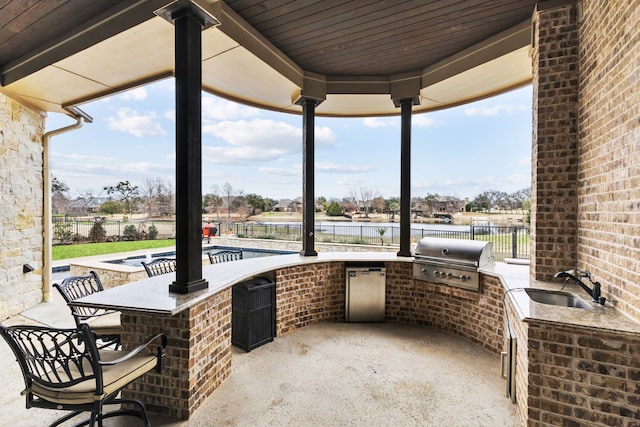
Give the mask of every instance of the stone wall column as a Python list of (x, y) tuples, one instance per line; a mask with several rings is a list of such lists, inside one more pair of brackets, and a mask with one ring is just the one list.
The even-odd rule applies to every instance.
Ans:
[(557, 270), (577, 267), (578, 171), (578, 138), (579, 48), (577, 6), (574, 2), (553, 2), (552, 6), (539, 5), (533, 16), (533, 45), (532, 56), (533, 78), (533, 129), (532, 158), (531, 273), (534, 278), (540, 280), (549, 280)]

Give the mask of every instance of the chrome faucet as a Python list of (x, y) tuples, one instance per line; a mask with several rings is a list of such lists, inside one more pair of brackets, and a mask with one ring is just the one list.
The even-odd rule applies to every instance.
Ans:
[[(560, 271), (553, 276), (556, 278), (560, 278), (571, 279), (576, 283), (591, 296), (593, 301), (602, 305), (604, 305), (607, 299), (601, 296), (601, 285), (598, 281), (593, 281), (591, 277), (589, 272), (585, 271), (567, 270), (565, 271)], [(587, 277), (593, 286), (593, 288), (591, 288), (583, 282), (576, 276)]]

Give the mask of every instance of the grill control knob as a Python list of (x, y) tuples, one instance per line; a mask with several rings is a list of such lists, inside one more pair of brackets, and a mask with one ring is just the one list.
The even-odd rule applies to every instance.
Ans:
[(450, 279), (454, 276), (450, 273), (449, 273), (445, 275), (447, 276), (446, 277), (449, 279)]

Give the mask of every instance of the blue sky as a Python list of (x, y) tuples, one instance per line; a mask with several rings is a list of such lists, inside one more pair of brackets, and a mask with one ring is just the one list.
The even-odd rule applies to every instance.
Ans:
[[(493, 98), (433, 113), (414, 114), (412, 118), (412, 196), (417, 197), (432, 193), (471, 199), (487, 189), (513, 192), (530, 186), (531, 166), (531, 85)], [(102, 188), (126, 180), (141, 187), (145, 180), (160, 178), (173, 186), (175, 166), (175, 136), (174, 80), (168, 79), (79, 106), (95, 120), (77, 130), (54, 137), (51, 142), (52, 174), (69, 186), (72, 197), (89, 191), (96, 195), (103, 193)], [(276, 199), (299, 197), (302, 193), (302, 118), (298, 115), (277, 113), (237, 104), (203, 93), (203, 192), (208, 193), (216, 183), (221, 188), (227, 181), (235, 189)], [(400, 117), (339, 119), (316, 117), (316, 196), (339, 199), (364, 188), (386, 198), (400, 195)], [(60, 114), (50, 114), (47, 120), (47, 131), (71, 124), (73, 119)]]

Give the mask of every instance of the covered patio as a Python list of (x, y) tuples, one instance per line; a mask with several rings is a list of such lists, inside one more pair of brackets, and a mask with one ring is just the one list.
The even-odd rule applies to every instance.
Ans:
[[(152, 392), (153, 381), (135, 392), (147, 398), (152, 409), (189, 419), (231, 372), (229, 330), (231, 287), (250, 273), (273, 273), (280, 288), (278, 337), (317, 323), (344, 318), (344, 262), (381, 262), (394, 273), (387, 296), (387, 321), (438, 325), (498, 354), (511, 328), (519, 343), (516, 410), (521, 425), (584, 423), (595, 425), (627, 424), (639, 419), (637, 382), (640, 363), (634, 355), (640, 343), (640, 206), (638, 124), (640, 101), (640, 3), (576, 0), (471, 2), (297, 1), (276, 3), (254, 0), (157, 0), (85, 2), (26, 2), (11, 0), (3, 4), (0, 31), (0, 91), (5, 102), (0, 111), (2, 160), (13, 173), (0, 176), (3, 205), (2, 241), (7, 297), (1, 302), (5, 319), (50, 298), (51, 281), (48, 147), (51, 138), (90, 119), (79, 107), (83, 103), (162, 78), (176, 78), (177, 274), (167, 278), (156, 278), (115, 289), (102, 299), (80, 302), (122, 308), (128, 343), (159, 329), (173, 328), (170, 338), (171, 379), (158, 379), (164, 390)], [(533, 86), (531, 265), (515, 273), (504, 265), (483, 273), (480, 292), (471, 293), (412, 279), (409, 227), (411, 194), (411, 115), (480, 99), (527, 84)], [(203, 90), (246, 104), (300, 115), (303, 131), (303, 247), (300, 255), (249, 268), (246, 274), (213, 265), (203, 271), (201, 259), (201, 132), (200, 97)], [(314, 119), (317, 115), (355, 117), (399, 115), (401, 242), (397, 256), (317, 254), (314, 239)], [(606, 305), (580, 315), (544, 309), (527, 300), (519, 305), (510, 291), (527, 286), (551, 286), (554, 273), (567, 269), (587, 270), (600, 281)], [(44, 113), (61, 111), (77, 119), (76, 125), (43, 135)], [(163, 291), (145, 294), (157, 298), (147, 302), (138, 292), (154, 287)], [(191, 369), (193, 362), (206, 360), (214, 364)], [(26, 273), (29, 262), (36, 265), (33, 274)]]
[[(194, 413), (187, 421), (158, 414), (150, 414), (152, 426), (201, 426), (222, 425), (245, 426), (315, 426), (363, 424), (406, 425), (518, 426), (514, 408), (504, 396), (504, 382), (496, 375), (497, 355), (481, 350), (468, 341), (437, 329), (394, 323), (353, 324), (323, 323), (298, 330), (248, 353), (237, 348), (232, 351), (232, 374)], [(18, 394), (23, 386), (18, 367), (5, 343), (0, 341), (0, 362), (7, 368), (0, 383), (4, 391), (0, 397), (3, 407), (0, 424), (21, 426), (25, 417), (24, 401)], [(43, 303), (14, 318), (5, 320), (4, 324), (50, 324), (72, 326), (65, 304), (56, 296), (54, 303)], [(59, 413), (40, 409), (32, 409), (28, 411), (30, 425), (44, 425), (55, 420)], [(138, 426), (140, 421), (130, 418), (116, 418), (106, 422), (104, 426)]]

